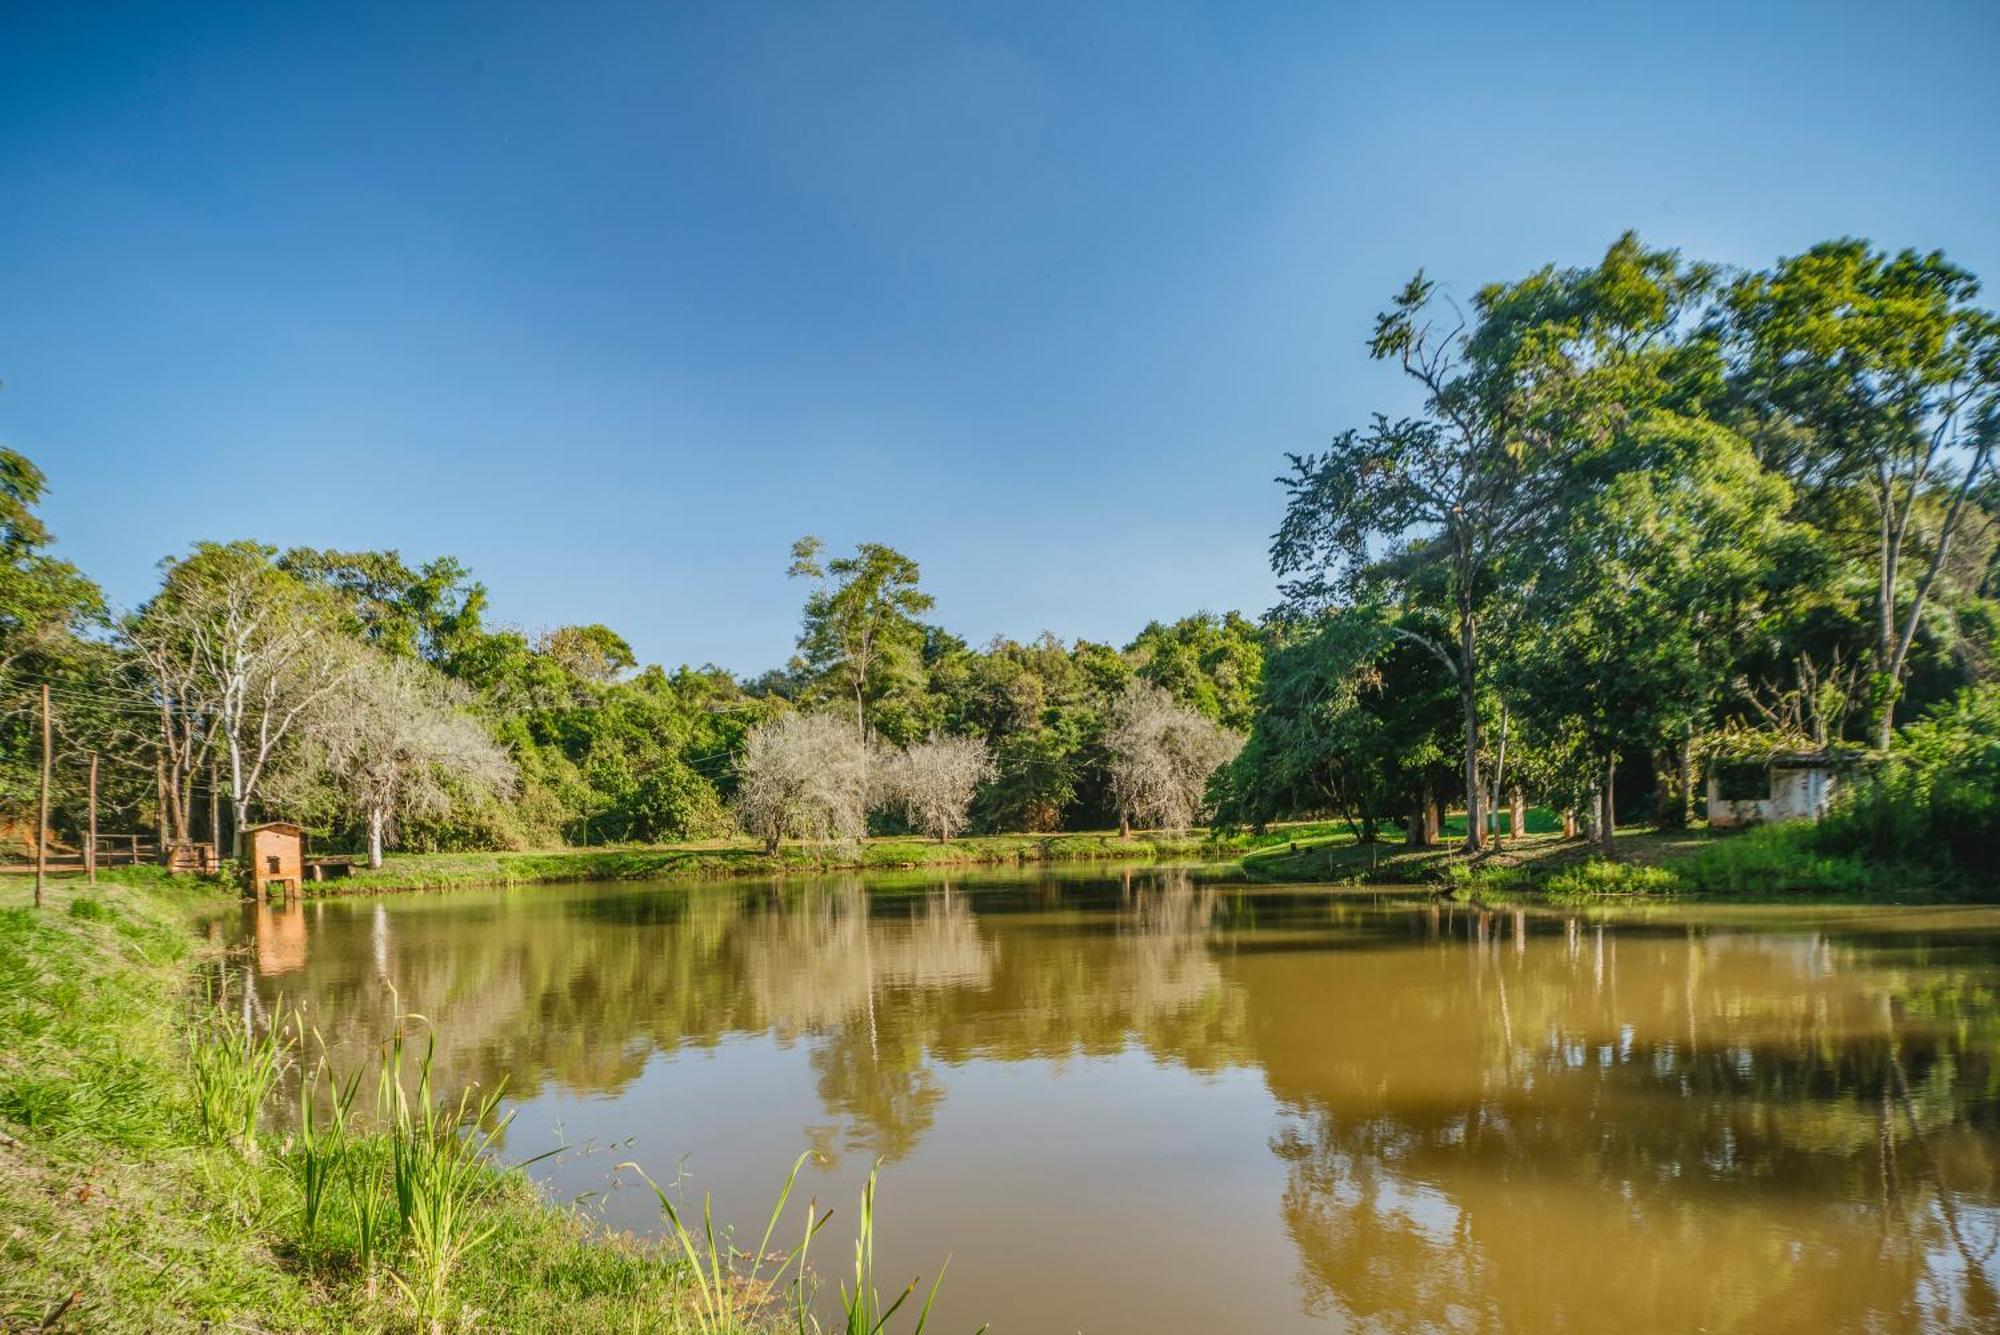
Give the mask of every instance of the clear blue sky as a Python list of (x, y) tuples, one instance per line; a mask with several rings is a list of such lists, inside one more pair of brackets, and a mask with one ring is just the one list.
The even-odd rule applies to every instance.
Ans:
[(975, 640), (1044, 630), (1122, 642), (1150, 618), (1271, 602), (1264, 543), (1278, 516), (1281, 459), (1407, 397), (1362, 348), (1374, 311), (1420, 265), (1460, 292), (1548, 261), (1586, 263), (1624, 228), (1718, 261), (1755, 265), (1838, 233), (1944, 250), (2000, 285), (2000, 5), (1222, 4), (69, 5), (15, 0), (0, 22), (0, 438), (46, 468), (59, 546), (127, 606), (147, 595), (158, 558), (204, 536), (460, 556), (491, 587), (496, 617), (530, 627), (603, 620), (627, 635), (643, 659), (761, 669), (789, 654), (801, 592), (783, 574), (793, 537), (887, 541), (920, 559), (942, 623)]

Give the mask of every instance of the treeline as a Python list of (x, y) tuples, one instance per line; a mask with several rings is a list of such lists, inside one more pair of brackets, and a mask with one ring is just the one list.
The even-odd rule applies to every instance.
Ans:
[[(1419, 410), (1346, 429), (1322, 452), (1291, 456), (1271, 556), (1282, 598), (1262, 619), (1202, 614), (1150, 625), (1129, 644), (996, 639), (978, 648), (939, 626), (915, 560), (877, 543), (834, 556), (809, 537), (791, 552), (804, 600), (796, 657), (748, 681), (714, 667), (642, 667), (616, 630), (595, 624), (532, 633), (488, 624), (486, 590), (454, 559), (209, 543), (163, 562), (160, 589), (138, 609), (115, 615), (87, 576), (54, 557), (36, 512), (43, 478), (23, 455), (0, 451), (0, 792), (20, 842), (32, 841), (41, 688), (54, 702), (56, 837), (79, 836), (87, 756), (98, 756), (102, 828), (155, 831), (163, 844), (227, 835), (246, 821), (283, 814), (351, 847), (432, 849), (702, 839), (748, 829), (767, 841), (876, 832), (1034, 831), (1341, 814), (1366, 838), (1436, 839), (1447, 807), (1467, 812), (1467, 844), (1482, 846), (1505, 808), (1545, 802), (1608, 838), (1621, 813), (1673, 824), (1698, 816), (1701, 778), (1718, 763), (1844, 749), (1903, 797), (1873, 810), (1870, 841), (1907, 847), (1998, 820), (1979, 756), (2000, 654), (2000, 321), (1977, 305), (1977, 279), (1943, 257), (1833, 241), (1754, 273), (1731, 272), (1625, 236), (1590, 268), (1546, 268), (1455, 301), (1419, 274), (1376, 321), (1370, 351), (1415, 386)], [(1947, 791), (1951, 813), (1886, 829)], [(1924, 764), (1896, 727), (1924, 715)]]
[[(1851, 790), (1889, 766), (1906, 792), (1904, 848), (1972, 823), (2000, 836), (2000, 762), (1979, 738), (2000, 652), (1994, 454), (2000, 439), (2000, 321), (1976, 305), (1977, 279), (1939, 254), (1888, 253), (1852, 239), (1826, 243), (1760, 271), (1735, 274), (1624, 236), (1591, 268), (1549, 269), (1481, 288), (1461, 306), (1420, 273), (1376, 320), (1370, 351), (1413, 384), (1420, 408), (1341, 432), (1324, 451), (1290, 457), (1284, 517), (1270, 549), (1281, 586), (1250, 743), (1225, 777), (1224, 816), (1251, 821), (1331, 805), (1365, 829), (1400, 821), (1416, 843), (1434, 835), (1439, 802), (1465, 807), (1470, 847), (1487, 839), (1491, 813), (1523, 791), (1594, 824), (1606, 847), (1621, 808), (1672, 825), (1695, 815), (1702, 773), (1731, 759), (1756, 765), (1787, 752), (1852, 752)], [(1944, 772), (1913, 779), (1895, 726), (1930, 711), (1967, 736)], [(1981, 788), (1932, 825), (1924, 794)]]
[[(626, 640), (605, 625), (565, 626), (535, 634), (488, 624), (486, 589), (449, 556), (412, 566), (395, 552), (340, 552), (210, 542), (163, 562), (160, 589), (135, 611), (115, 616), (89, 578), (48, 554), (50, 536), (35, 517), (43, 477), (23, 455), (5, 452), (0, 681), (7, 703), (0, 797), (18, 847), (32, 845), (39, 754), (39, 690), (51, 690), (56, 756), (52, 835), (67, 846), (83, 837), (89, 757), (98, 757), (99, 830), (143, 833), (163, 846), (212, 839), (225, 854), (243, 823), (282, 816), (314, 827), (319, 848), (435, 850), (694, 840), (751, 831), (768, 839), (882, 832), (1102, 828), (1122, 819), (1196, 820), (1207, 770), (1234, 750), (1225, 730), (1247, 724), (1259, 682), (1262, 632), (1235, 613), (1150, 625), (1128, 646), (997, 639), (978, 649), (932, 623), (915, 562), (879, 544), (824, 561), (814, 539), (798, 544), (792, 570), (806, 585), (798, 655), (785, 666), (746, 682), (717, 667), (640, 667)], [(1164, 799), (1147, 764), (1184, 736), (1207, 737), (1208, 765)], [(1164, 710), (1169, 727), (1118, 763), (1108, 740), (1120, 723)], [(792, 718), (839, 720), (830, 734), (842, 752), (800, 750), (812, 730), (779, 725)]]

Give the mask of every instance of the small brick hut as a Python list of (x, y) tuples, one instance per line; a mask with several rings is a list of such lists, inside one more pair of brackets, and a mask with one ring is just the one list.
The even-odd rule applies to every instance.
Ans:
[(240, 842), (246, 889), (253, 893), (261, 891), (267, 893), (276, 888), (290, 894), (300, 891), (304, 876), (304, 832), (299, 825), (287, 822), (270, 822), (245, 828), (241, 833)]

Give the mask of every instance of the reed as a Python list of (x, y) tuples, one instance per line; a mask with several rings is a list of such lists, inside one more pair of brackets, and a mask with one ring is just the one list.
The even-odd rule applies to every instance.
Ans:
[[(360, 1083), (358, 1073), (344, 1082), (335, 1074), (327, 1058), (325, 1040), (319, 1039), (321, 1055), (313, 1070), (300, 1078), (298, 1130), (286, 1159), (301, 1193), (301, 1221), (303, 1241), (309, 1246), (316, 1240), (321, 1217), (333, 1189), (343, 1176), (354, 1144), (349, 1131), (349, 1114)], [(322, 1086), (326, 1091), (327, 1113), (320, 1113)]]
[(195, 1020), (187, 1038), (198, 1121), (205, 1140), (212, 1144), (234, 1144), (247, 1158), (258, 1156), (256, 1135), (263, 1107), (289, 1059), (294, 1040), (281, 1024), (268, 1025), (260, 1032), (247, 1008), (239, 1020), (231, 1019), (223, 1003)]
[[(704, 1196), (698, 1237), (670, 1196), (636, 1164), (625, 1163), (652, 1188), (671, 1237), (695, 1286), (694, 1323), (698, 1335), (730, 1335), (750, 1329), (767, 1330), (778, 1310), (777, 1293), (789, 1291), (789, 1319), (797, 1335), (885, 1335), (895, 1317), (915, 1294), (919, 1281), (913, 1279), (885, 1308), (876, 1287), (874, 1264), (875, 1201), (879, 1166), (872, 1168), (862, 1195), (856, 1239), (853, 1286), (839, 1285), (840, 1321), (835, 1327), (825, 1325), (813, 1309), (813, 1286), (808, 1262), (812, 1240), (830, 1220), (832, 1211), (820, 1212), (815, 1201), (808, 1204), (802, 1240), (766, 1271), (773, 1257), (769, 1244), (803, 1167), (811, 1151), (794, 1160), (755, 1250), (740, 1252), (715, 1226), (710, 1199)], [(945, 1267), (941, 1267), (911, 1325), (909, 1335), (923, 1335), (943, 1279)]]
[[(679, 1250), (695, 1289), (692, 1315), (698, 1335), (732, 1335), (770, 1306), (772, 1295), (795, 1265), (802, 1271), (804, 1258), (811, 1239), (831, 1215), (818, 1215), (816, 1202), (808, 1204), (806, 1229), (801, 1244), (782, 1257), (774, 1270), (764, 1271), (770, 1259), (770, 1242), (796, 1183), (797, 1175), (811, 1153), (807, 1151), (794, 1160), (754, 1252), (740, 1253), (727, 1236), (718, 1234), (709, 1198), (704, 1196), (700, 1222), (701, 1234), (697, 1239), (669, 1194), (634, 1162), (620, 1165), (637, 1173), (652, 1189), (674, 1246)], [(748, 1260), (747, 1270), (739, 1263)]]
[(390, 1040), (378, 1087), (387, 1112), (391, 1180), (399, 1227), (408, 1259), (404, 1272), (391, 1271), (392, 1278), (411, 1301), (422, 1324), (436, 1329), (446, 1307), (452, 1273), (465, 1257), (492, 1237), (498, 1224), (482, 1219), (477, 1204), (496, 1182), (488, 1156), (512, 1115), (495, 1117), (502, 1092), (496, 1088), (475, 1098), (472, 1090), (463, 1091), (454, 1105), (434, 1098), (432, 1082), (436, 1034), (430, 1034), (418, 1065), (414, 1097), (405, 1089), (405, 1035), (400, 1022)]
[[(916, 1292), (919, 1281), (913, 1278), (885, 1309), (875, 1286), (874, 1257), (875, 1201), (879, 1165), (871, 1170), (862, 1194), (855, 1246), (854, 1288), (840, 1287), (842, 1316), (841, 1335), (883, 1335), (892, 1319)], [(949, 1263), (948, 1259), (939, 1270), (915, 1316), (910, 1335), (923, 1335)], [(802, 1300), (794, 1306), (799, 1335), (828, 1335), (815, 1317), (808, 1328), (806, 1307)], [(977, 1329), (983, 1335), (985, 1325)]]

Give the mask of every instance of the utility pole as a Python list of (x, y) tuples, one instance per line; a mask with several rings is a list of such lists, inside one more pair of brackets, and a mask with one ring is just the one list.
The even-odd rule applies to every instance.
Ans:
[(96, 848), (97, 828), (97, 789), (99, 756), (94, 752), (90, 755), (87, 808), (86, 866), (89, 883), (94, 887), (97, 882)]
[(41, 756), (39, 819), (36, 841), (37, 846), (34, 903), (37, 908), (42, 907), (46, 872), (51, 764), (51, 745), (50, 692), (49, 687), (45, 682), (41, 688), (42, 739)]

